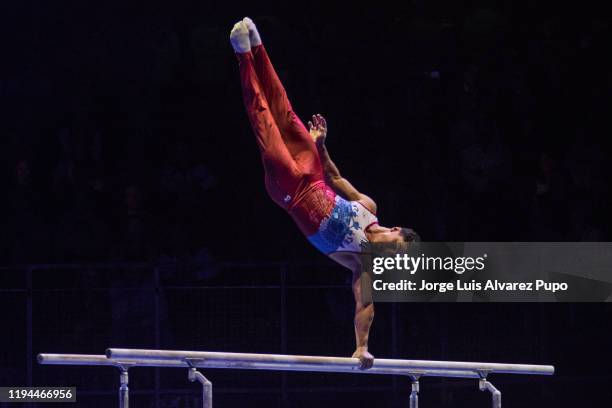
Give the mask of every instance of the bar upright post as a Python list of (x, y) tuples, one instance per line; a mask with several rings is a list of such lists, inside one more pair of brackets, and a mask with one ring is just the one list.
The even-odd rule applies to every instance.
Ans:
[(129, 380), (128, 373), (128, 367), (119, 367), (120, 371), (120, 377), (119, 400), (119, 408), (129, 408), (129, 389), (128, 384)]
[(188, 379), (192, 382), (199, 381), (202, 385), (202, 408), (212, 408), (212, 383), (202, 374), (195, 368), (191, 366), (188, 373)]
[(492, 396), (492, 408), (501, 408), (501, 392), (495, 387), (494, 387), (492, 383), (486, 380), (486, 378), (482, 378), (479, 382), (479, 387), (481, 391), (487, 391), (491, 392)]
[(417, 376), (413, 376), (412, 379), (412, 391), (410, 397), (410, 408), (418, 408), (418, 404), (419, 382), (419, 377)]

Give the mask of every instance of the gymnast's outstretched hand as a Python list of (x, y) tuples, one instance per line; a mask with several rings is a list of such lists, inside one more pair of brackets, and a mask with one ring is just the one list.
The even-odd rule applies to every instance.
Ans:
[(325, 119), (321, 114), (317, 114), (312, 116), (312, 121), (308, 121), (309, 132), (311, 136), (317, 145), (324, 145), (326, 139), (327, 133), (327, 124)]
[(363, 347), (358, 347), (355, 351), (352, 356), (352, 358), (357, 358), (360, 360), (361, 364), (360, 369), (364, 370), (368, 369), (372, 367), (374, 362), (374, 356), (368, 352), (367, 348)]

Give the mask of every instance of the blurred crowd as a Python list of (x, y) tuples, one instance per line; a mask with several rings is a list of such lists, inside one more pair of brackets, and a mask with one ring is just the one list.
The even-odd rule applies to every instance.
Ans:
[(192, 154), (186, 142), (175, 141), (168, 146), (164, 158), (158, 163), (144, 163), (137, 156), (143, 152), (127, 151), (125, 157), (117, 150), (118, 156), (105, 161), (105, 137), (94, 128), (76, 130), (73, 126), (58, 129), (56, 141), (57, 151), (45, 151), (43, 155), (55, 157), (48, 168), (41, 167), (33, 156), (17, 157), (8, 180), (3, 212), (4, 246), (9, 263), (92, 261), (110, 260), (121, 261), (148, 261), (163, 257), (195, 256), (207, 246), (204, 226), (207, 221), (206, 202), (207, 196), (217, 181), (205, 164)]
[[(425, 240), (570, 241), (610, 240), (610, 170), (605, 143), (610, 127), (606, 118), (612, 87), (612, 70), (599, 59), (608, 50), (609, 21), (592, 17), (569, 29), (565, 19), (549, 17), (515, 26), (510, 16), (484, 10), (440, 21), (399, 14), (388, 24), (373, 25), (369, 36), (345, 45), (332, 21), (302, 22), (291, 28), (275, 16), (259, 18), (275, 62), (300, 117), (322, 111), (330, 123), (330, 151), (347, 178), (377, 200), (386, 224), (413, 226)], [(7, 143), (3, 152), (2, 263), (114, 260), (145, 260), (202, 255), (213, 239), (233, 237), (220, 230), (259, 229), (267, 219), (272, 204), (264, 199), (255, 145), (243, 141), (251, 135), (241, 104), (236, 65), (226, 40), (227, 25), (194, 25), (166, 31), (153, 50), (158, 64), (136, 91), (119, 80), (113, 89), (131, 91), (126, 100), (109, 98), (101, 86), (86, 87), (83, 96), (51, 119), (41, 116), (43, 132), (24, 126), (5, 131)], [(7, 93), (30, 92), (28, 86), (18, 80), (5, 82)], [(399, 65), (396, 43), (399, 33), (410, 38)], [(124, 104), (138, 112), (136, 121), (125, 120)], [(312, 44), (317, 44), (315, 61), (307, 57)], [(370, 171), (361, 171), (366, 160)], [(262, 195), (252, 200), (252, 191)]]

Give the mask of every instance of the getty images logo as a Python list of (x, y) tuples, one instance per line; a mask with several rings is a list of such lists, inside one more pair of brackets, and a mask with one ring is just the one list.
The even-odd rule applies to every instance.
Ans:
[(429, 256), (421, 255), (416, 257), (405, 254), (398, 254), (388, 257), (373, 257), (373, 273), (379, 275), (387, 271), (395, 270), (408, 272), (413, 276), (418, 270), (429, 271), (452, 271), (460, 276), (467, 271), (482, 271), (485, 267), (485, 261), (488, 257), (486, 253), (479, 257), (451, 257)]

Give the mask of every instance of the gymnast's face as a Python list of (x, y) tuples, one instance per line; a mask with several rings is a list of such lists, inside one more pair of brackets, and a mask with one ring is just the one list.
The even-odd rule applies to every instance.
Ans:
[(401, 233), (402, 229), (401, 227), (395, 227), (391, 228), (387, 228), (381, 231), (378, 231), (372, 241), (379, 243), (397, 243), (405, 241), (404, 237)]

